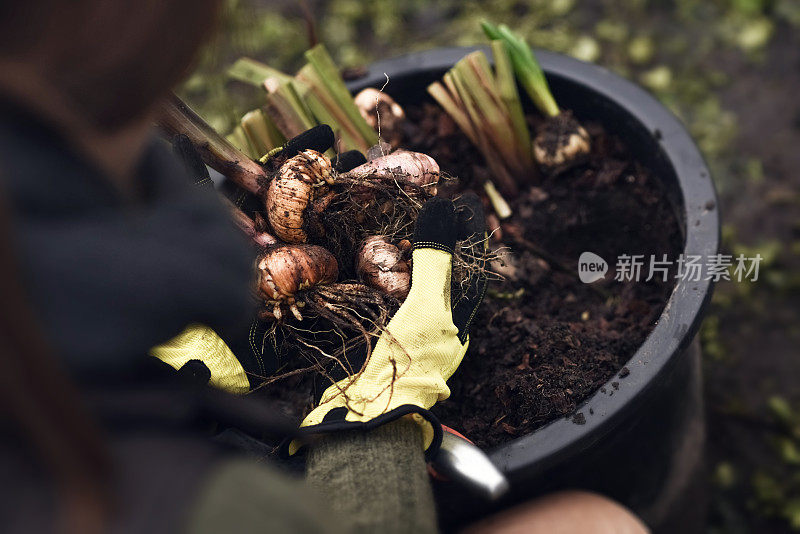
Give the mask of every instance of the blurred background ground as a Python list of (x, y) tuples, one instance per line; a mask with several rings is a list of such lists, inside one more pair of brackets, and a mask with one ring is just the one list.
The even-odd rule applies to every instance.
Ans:
[(800, 0), (383, 0), (308, 0), (306, 16), (300, 1), (228, 0), (224, 27), (180, 92), (217, 129), (226, 133), (241, 114), (257, 105), (256, 93), (226, 79), (225, 68), (240, 55), (248, 55), (290, 72), (302, 64), (302, 54), (309, 44), (308, 13), (315, 20), (317, 33), (342, 67), (362, 65), (380, 58), (433, 47), (484, 43), (478, 22), (484, 17), (523, 33), (532, 45), (598, 63), (647, 87), (685, 122), (708, 160), (720, 197), (724, 252), (764, 257), (757, 283), (720, 283), (700, 336), (704, 348), (707, 416), (709, 421), (708, 470), (712, 489), (709, 530), (713, 532), (783, 532), (800, 528), (800, 355), (800, 129)]

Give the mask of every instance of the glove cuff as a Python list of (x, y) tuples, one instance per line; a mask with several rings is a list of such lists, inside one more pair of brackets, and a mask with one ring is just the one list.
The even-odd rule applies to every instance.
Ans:
[(453, 248), (434, 241), (423, 241), (419, 242), (415, 242), (412, 246), (412, 250), (425, 249), (433, 249), (442, 251), (447, 253), (452, 256), (454, 252)]
[(300, 437), (294, 439), (288, 438), (281, 443), (280, 452), (284, 457), (292, 456), (308, 443), (313, 436), (330, 433), (346, 431), (368, 431), (397, 420), (407, 415), (411, 415), (413, 419), (422, 429), (426, 460), (429, 460), (435, 456), (441, 445), (443, 428), (437, 417), (429, 410), (413, 404), (404, 404), (367, 421), (348, 421), (344, 419), (348, 409), (342, 407), (332, 409), (321, 423), (299, 428)]

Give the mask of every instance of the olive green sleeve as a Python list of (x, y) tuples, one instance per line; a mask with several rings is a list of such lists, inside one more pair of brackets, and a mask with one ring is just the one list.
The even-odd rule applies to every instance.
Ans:
[(333, 515), (322, 496), (310, 490), (302, 480), (290, 477), (264, 462), (245, 457), (224, 460), (212, 469), (187, 514), (184, 532), (188, 534), (218, 534), (223, 532), (256, 533), (289, 532), (299, 534), (346, 534), (341, 520)]
[(401, 419), (370, 431), (355, 430), (325, 435), (311, 445), (307, 463), (307, 480), (326, 500), (338, 518), (345, 522), (345, 532), (368, 533), (380, 532), (384, 534), (413, 532), (422, 534), (435, 533), (437, 529), (434, 501), (425, 463), (420, 426), (411, 420)]

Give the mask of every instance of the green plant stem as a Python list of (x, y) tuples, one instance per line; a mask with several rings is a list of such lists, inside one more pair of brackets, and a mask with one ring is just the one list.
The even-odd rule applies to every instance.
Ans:
[(508, 54), (507, 47), (502, 41), (494, 40), (492, 44), (493, 55), (495, 66), (495, 72), (496, 84), (506, 107), (514, 129), (520, 159), (526, 168), (531, 168), (533, 164), (530, 135), (525, 118), (511, 64)]
[(267, 79), (273, 78), (283, 83), (291, 81), (291, 76), (269, 66), (247, 57), (244, 57), (237, 60), (228, 70), (228, 76), (234, 79), (256, 86), (262, 86)]
[[(494, 78), (491, 73), (485, 55), (481, 52), (466, 56), (464, 62), (456, 65), (457, 75), (472, 98), (479, 113), (486, 122), (486, 129), (487, 137), (494, 147), (503, 157), (509, 167), (517, 173), (522, 172), (523, 168), (518, 156), (519, 152), (514, 130), (507, 110), (494, 86)], [(480, 124), (481, 117), (475, 116), (475, 121)]]
[(225, 137), (226, 140), (241, 151), (250, 158), (255, 158), (255, 150), (251, 145), (241, 125), (237, 125), (231, 133)]
[(450, 81), (455, 89), (454, 94), (458, 96), (463, 108), (473, 127), (479, 147), (485, 156), (490, 152), (490, 148), (482, 127), (483, 123), (478, 110), (457, 68), (458, 64), (449, 72), (450, 76)]
[[(241, 121), (241, 127), (251, 144), (254, 148), (258, 158), (276, 147), (282, 145), (282, 137), (276, 138), (272, 132), (267, 118), (261, 110), (253, 110), (244, 115)], [(281, 135), (276, 130), (274, 134)]]
[(288, 139), (279, 129), (275, 123), (262, 107), (261, 111), (270, 136), (271, 146), (270, 150), (283, 145)]
[(436, 100), (483, 155), (490, 172), (504, 194), (515, 195), (518, 189), (516, 182), (509, 171), (509, 167), (514, 169), (515, 174), (528, 170), (521, 155), (529, 150), (529, 136), (518, 139), (502, 93), (498, 87), (485, 56), (481, 51), (466, 56), (444, 75), (442, 82), (435, 82), (428, 87), (428, 92)]
[[(307, 64), (293, 77), (249, 58), (241, 58), (228, 71), (231, 77), (240, 81), (265, 88), (267, 93), (265, 111), (268, 127), (271, 123), (287, 140), (320, 123), (328, 124), (336, 132), (341, 144), (338, 148), (342, 150), (356, 149), (365, 152), (378, 142), (378, 135), (362, 116), (346, 86), (336, 65), (323, 45), (317, 45), (305, 53)], [(267, 143), (255, 141), (256, 149), (260, 150)]]
[(469, 118), (463, 111), (460, 105), (446, 88), (439, 82), (435, 82), (427, 87), (427, 91), (442, 107), (454, 121), (470, 140), (473, 144), (477, 144), (477, 138)]
[[(297, 75), (297, 80), (305, 86), (303, 90), (303, 97), (306, 103), (320, 123), (328, 124), (341, 137), (346, 149), (355, 148), (365, 153), (372, 145), (361, 136), (356, 126), (352, 123), (344, 110), (329, 91), (316, 70), (309, 64), (302, 68)], [(377, 143), (377, 133), (375, 139)]]
[[(515, 181), (509, 172), (503, 143), (497, 139), (497, 133), (490, 128), (490, 124), (483, 117), (468, 85), (477, 85), (470, 75), (473, 70), (464, 68), (465, 63), (459, 62), (450, 72), (450, 79), (471, 121), (477, 140), (476, 144), (483, 155), (494, 177), (505, 194), (514, 195), (518, 189)], [(510, 124), (506, 132), (510, 132)], [(478, 91), (474, 86), (472, 90)]]
[(296, 92), (294, 79), (287, 82), (278, 84), (267, 96), (266, 112), (285, 139), (289, 139), (314, 126), (316, 122), (308, 108)]
[(374, 130), (364, 119), (355, 104), (352, 96), (344, 83), (339, 70), (324, 46), (320, 44), (307, 51), (305, 57), (316, 72), (321, 86), (325, 87), (332, 98), (347, 117), (368, 147), (377, 144), (378, 140), (377, 134)]
[(474, 76), (488, 97), (492, 105), (499, 109), (504, 108), (504, 103), (501, 97), (499, 89), (496, 87), (495, 78), (486, 56), (483, 52), (473, 52), (464, 58), (466, 62), (471, 68)]

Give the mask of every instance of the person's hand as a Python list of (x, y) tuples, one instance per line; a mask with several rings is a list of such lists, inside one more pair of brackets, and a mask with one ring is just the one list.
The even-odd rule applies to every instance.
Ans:
[[(192, 324), (172, 339), (151, 349), (150, 354), (177, 370), (186, 380), (199, 385), (209, 385), (236, 394), (244, 394), (276, 370), (278, 364), (276, 355), (270, 344), (257, 345), (249, 341), (257, 334), (252, 330), (258, 326), (243, 325), (240, 332), (227, 334), (225, 340), (209, 327), (201, 324)], [(323, 153), (334, 145), (334, 134), (328, 125), (319, 125), (297, 136), (265, 158), (265, 165), (276, 165), (306, 149), (313, 149)], [(187, 137), (179, 134), (172, 141), (174, 153), (183, 163), (191, 179), (198, 186), (213, 187), (207, 168)], [(334, 163), (340, 173), (367, 161), (361, 152), (351, 151), (337, 156)]]
[[(466, 294), (453, 306), (451, 294), (452, 255), (457, 240), (475, 236), (480, 240), (485, 239), (485, 223), (480, 202), (475, 195), (466, 195), (461, 199), (459, 209), (449, 200), (434, 198), (423, 206), (416, 224), (412, 256), (412, 285), (407, 298), (385, 328), (360, 372), (337, 381), (322, 393), (318, 406), (302, 421), (301, 428), (306, 434), (322, 433), (358, 428), (368, 429), (408, 415), (421, 424), (426, 448), (430, 452), (436, 450), (441, 440), (441, 426), (429, 410), (438, 401), (448, 398), (450, 391), (445, 381), (456, 371), (469, 344), (468, 327), (485, 292), (486, 276), (475, 276)], [(289, 454), (296, 452), (302, 442), (294, 440), (289, 447)]]
[(172, 367), (190, 382), (199, 385), (208, 385), (235, 394), (243, 394), (248, 392), (251, 386), (247, 371), (242, 363), (233, 353), (224, 340), (213, 330), (205, 325), (194, 324), (188, 326), (185, 330), (170, 340), (151, 349), (149, 354)]

